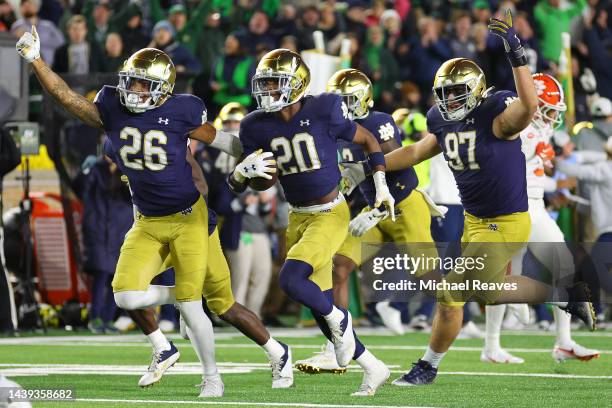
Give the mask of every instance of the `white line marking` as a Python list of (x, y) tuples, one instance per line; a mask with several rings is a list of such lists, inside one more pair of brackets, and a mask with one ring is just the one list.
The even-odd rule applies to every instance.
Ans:
[[(4, 345), (18, 345), (49, 346), (91, 347), (140, 347), (151, 348), (150, 344), (141, 339), (139, 343), (133, 342), (121, 342), (112, 344), (104, 342), (89, 342), (59, 341), (48, 343), (44, 342), (44, 337), (30, 338), (27, 342), (20, 341), (25, 339), (10, 339), (14, 342), (0, 342), (0, 347)], [(424, 345), (420, 346), (400, 345), (370, 345), (367, 349), (376, 350), (415, 350), (420, 351), (428, 348)], [(254, 343), (216, 343), (216, 348), (220, 349), (225, 348), (227, 349), (262, 348)], [(550, 353), (553, 348), (504, 348), (509, 352), (532, 353)], [(288, 344), (293, 349), (321, 350), (321, 345), (303, 344)], [(482, 347), (454, 346), (449, 350), (453, 351), (476, 352), (482, 352)], [(612, 350), (600, 350), (600, 354), (612, 354)], [(188, 343), (175, 343), (180, 347)]]
[[(8, 377), (15, 376), (75, 375), (80, 374), (89, 375), (141, 375), (147, 367), (143, 365), (94, 365), (72, 364), (10, 364), (2, 363), (0, 367), (0, 372)], [(448, 372), (442, 371), (438, 374), (446, 375), (485, 376), (554, 378), (573, 379), (598, 379), (611, 380), (612, 376), (600, 375), (585, 375), (542, 373), (506, 372), (472, 372), (466, 371)], [(248, 373), (258, 370), (269, 370), (269, 365), (264, 363), (218, 363), (221, 374), (241, 374)], [(192, 362), (190, 363), (181, 363), (167, 371), (165, 375), (200, 375), (201, 367), (199, 363)], [(395, 368), (392, 373), (402, 374), (406, 372), (398, 369), (399, 365), (390, 365), (389, 368)], [(353, 370), (352, 373), (359, 374), (363, 371), (357, 366), (353, 365), (348, 368)]]
[(432, 407), (403, 406), (377, 405), (347, 405), (327, 404), (305, 403), (275, 402), (244, 402), (218, 401), (220, 400), (208, 401), (204, 400), (200, 401), (169, 400), (165, 401), (161, 400), (136, 400), (116, 399), (82, 398), (76, 398), (76, 401), (95, 402), (135, 403), (148, 404), (165, 404), (174, 405), (178, 404), (193, 405), (214, 405), (212, 406), (225, 405), (254, 406), (275, 407), (295, 407), (318, 408), (381, 408), (434, 408)]

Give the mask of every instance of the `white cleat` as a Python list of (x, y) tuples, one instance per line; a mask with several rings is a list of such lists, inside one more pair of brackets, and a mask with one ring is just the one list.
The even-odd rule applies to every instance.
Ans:
[(270, 362), (272, 370), (272, 389), (285, 388), (289, 388), (293, 386), (293, 377), (292, 354), (290, 348), (286, 344), (279, 342), (283, 347), (285, 351), (282, 357), (278, 359), (270, 359)]
[(388, 301), (384, 301), (376, 303), (375, 308), (382, 320), (385, 326), (392, 332), (397, 335), (401, 335), (405, 334), (405, 330), (402, 324), (400, 311), (392, 307)]
[(483, 339), (486, 335), (471, 321), (470, 321), (464, 325), (461, 330), (457, 338), (460, 339)]
[(530, 322), (530, 315), (529, 306), (526, 304), (508, 304), (507, 307), (510, 312), (514, 314), (519, 323), (523, 325), (528, 325)]
[(335, 354), (333, 349), (329, 349), (325, 345), (323, 351), (315, 353), (315, 355), (307, 359), (300, 360), (296, 361), (295, 366), (298, 370), (308, 374), (317, 374), (324, 373), (341, 374), (345, 373), (347, 369), (338, 365)]
[(419, 331), (423, 331), (431, 328), (428, 322), (427, 316), (423, 315), (424, 314), (420, 314), (415, 316), (410, 320), (409, 327), (415, 330)]
[(600, 351), (586, 348), (574, 342), (568, 346), (562, 347), (556, 344), (553, 350), (552, 355), (556, 362), (562, 362), (566, 360), (575, 359), (582, 361), (588, 361), (595, 358), (599, 358), (600, 354)]
[(482, 362), (486, 362), (508, 364), (520, 364), (524, 363), (524, 359), (512, 355), (505, 350), (500, 348), (500, 349), (491, 352), (483, 350), (480, 358)]
[(201, 384), (197, 385), (197, 387), (201, 387), (201, 391), (198, 398), (218, 398), (223, 396), (224, 392), (224, 385), (220, 375), (216, 373), (216, 375), (205, 378)]
[(386, 382), (390, 375), (390, 371), (386, 365), (380, 360), (376, 360), (376, 362), (373, 366), (364, 371), (363, 380), (357, 391), (351, 394), (353, 396), (359, 396), (366, 397), (375, 395), (376, 391)]
[(337, 362), (340, 367), (347, 367), (353, 357), (355, 352), (356, 344), (352, 326), (352, 316), (348, 310), (344, 310), (343, 313), (346, 313), (344, 321), (346, 318), (346, 325), (344, 329), (342, 327), (342, 322), (334, 327), (330, 327), (332, 342), (334, 345), (335, 354)]
[(147, 371), (140, 379), (138, 383), (139, 387), (148, 387), (160, 381), (165, 372), (179, 360), (180, 354), (178, 350), (171, 341), (170, 341), (171, 349), (153, 353), (152, 360)]
[(176, 328), (174, 322), (173, 322), (169, 320), (160, 320), (158, 324), (159, 328), (163, 333), (167, 333), (174, 332)]

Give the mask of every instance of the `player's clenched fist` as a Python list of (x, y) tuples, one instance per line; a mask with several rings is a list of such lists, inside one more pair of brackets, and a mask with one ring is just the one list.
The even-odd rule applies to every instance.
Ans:
[(269, 180), (272, 179), (272, 174), (276, 172), (276, 162), (271, 152), (262, 152), (261, 150), (257, 150), (249, 155), (241, 162), (237, 165), (234, 173), (234, 177), (237, 181), (241, 182), (247, 179), (261, 177)]
[(18, 54), (25, 59), (29, 64), (40, 57), (40, 42), (35, 26), (32, 26), (31, 32), (25, 32), (20, 38), (16, 44), (16, 49)]

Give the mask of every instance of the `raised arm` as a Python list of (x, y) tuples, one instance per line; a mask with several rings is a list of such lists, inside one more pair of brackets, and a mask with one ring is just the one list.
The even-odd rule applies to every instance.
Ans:
[(437, 143), (435, 135), (429, 133), (419, 141), (411, 145), (402, 147), (391, 152), (385, 155), (385, 159), (387, 167), (387, 171), (395, 171), (411, 167), (431, 158), (440, 153), (441, 149)]
[(537, 109), (538, 101), (532, 76), (530, 71), (527, 65), (527, 61), (524, 50), (512, 25), (512, 17), (510, 11), (507, 9), (505, 21), (497, 19), (491, 19), (488, 27), (491, 33), (500, 37), (503, 41), (507, 57), (512, 67), (513, 74), (518, 96), (518, 99), (506, 107), (506, 109), (495, 118), (493, 122), (493, 134), (500, 139), (506, 139), (510, 140), (518, 137), (520, 132), (529, 125)]
[(16, 44), (17, 53), (30, 63), (39, 81), (45, 90), (49, 93), (69, 112), (78, 118), (86, 124), (93, 127), (102, 128), (103, 124), (97, 108), (93, 102), (69, 88), (65, 81), (54, 72), (51, 69), (40, 57), (40, 42), (34, 25), (31, 33), (25, 32)]

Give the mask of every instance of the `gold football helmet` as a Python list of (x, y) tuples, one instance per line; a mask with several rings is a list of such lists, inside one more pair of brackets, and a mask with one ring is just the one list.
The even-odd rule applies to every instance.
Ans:
[(225, 128), (227, 122), (239, 122), (245, 117), (247, 113), (247, 109), (239, 103), (235, 102), (230, 102), (222, 107), (218, 115), (213, 124), (215, 128), (225, 130), (230, 130)]
[(370, 80), (365, 74), (358, 70), (349, 68), (337, 71), (328, 81), (326, 88), (327, 92), (336, 93), (342, 95), (344, 101), (348, 109), (350, 120), (365, 118), (368, 114), (370, 109), (373, 105), (373, 98), (372, 85)]
[(486, 88), (486, 84), (484, 74), (481, 68), (474, 62), (465, 58), (455, 58), (447, 61), (441, 65), (435, 75), (433, 88), (436, 104), (444, 120), (449, 121), (459, 121), (464, 119), (479, 103), (483, 98)]
[(310, 81), (310, 73), (309, 69), (302, 59), (300, 55), (287, 49), (276, 49), (265, 54), (259, 62), (252, 80), (252, 94), (257, 102), (258, 108), (267, 112), (275, 112), (280, 110), (285, 107), (300, 101), (305, 94)]
[(140, 113), (162, 105), (173, 91), (176, 75), (174, 64), (168, 55), (163, 51), (153, 48), (144, 48), (131, 55), (125, 62), (119, 73), (119, 83), (117, 88), (120, 94), (120, 101), (130, 112)]

